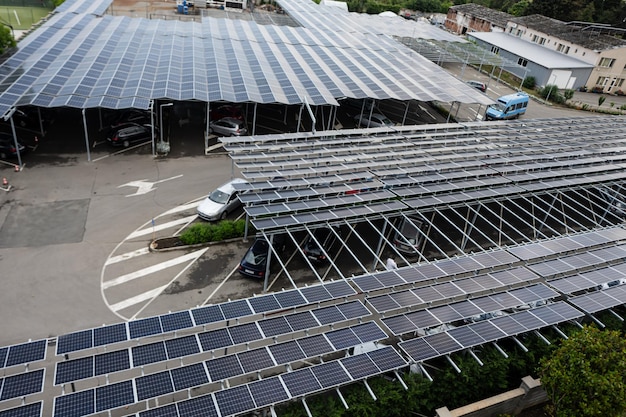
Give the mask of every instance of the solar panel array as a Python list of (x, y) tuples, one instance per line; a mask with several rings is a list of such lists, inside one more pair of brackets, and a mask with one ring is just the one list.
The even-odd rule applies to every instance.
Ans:
[[(250, 183), (238, 186), (243, 191), (242, 200), (254, 226), (261, 230), (274, 230), (295, 225), (302, 226), (349, 218), (370, 217), (376, 213), (388, 213), (444, 207), (558, 191), (596, 187), (600, 184), (621, 184), (626, 178), (626, 155), (624, 151), (624, 120), (615, 118), (600, 118), (582, 122), (576, 119), (538, 120), (504, 124), (472, 123), (453, 126), (408, 126), (377, 131), (374, 135), (355, 136), (353, 132), (334, 131), (303, 135), (299, 138), (293, 135), (272, 135), (261, 138), (222, 138), (224, 146)], [(573, 127), (577, 129), (576, 136), (570, 137), (564, 147), (562, 132), (570, 132)]]
[(393, 98), (401, 100), (480, 102), (487, 105), (491, 100), (445, 72), (438, 71), (435, 64), (383, 34), (332, 36), (316, 28), (260, 25), (253, 21), (205, 18), (200, 22), (183, 22), (176, 20), (154, 20), (105, 15), (98, 17), (108, 6), (106, 1), (77, 0), (68, 4), (18, 44), (18, 51), (0, 66), (0, 114), (5, 115), (12, 106), (34, 105), (41, 107), (106, 108), (118, 109), (131, 108), (149, 109), (151, 99), (185, 100), (298, 104), (306, 100), (313, 105), (337, 105), (336, 97), (352, 97)]

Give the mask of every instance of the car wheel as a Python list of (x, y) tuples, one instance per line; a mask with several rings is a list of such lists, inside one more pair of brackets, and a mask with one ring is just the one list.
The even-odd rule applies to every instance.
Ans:
[(228, 213), (229, 212), (225, 211), (221, 214), (220, 218), (221, 220), (225, 220), (227, 218), (228, 214)]
[(127, 148), (128, 146), (129, 148), (130, 142), (128, 140), (124, 140), (126, 141), (123, 141), (123, 147)]

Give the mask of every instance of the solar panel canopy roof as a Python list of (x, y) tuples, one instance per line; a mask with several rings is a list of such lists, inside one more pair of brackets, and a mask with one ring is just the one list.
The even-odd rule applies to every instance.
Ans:
[[(0, 66), (0, 114), (5, 115), (12, 106), (95, 108), (149, 108), (151, 100), (195, 100), (205, 102), (241, 102), (299, 104), (305, 101), (312, 105), (337, 105), (337, 99), (344, 97), (452, 102), (456, 101), (489, 104), (491, 100), (447, 73), (431, 62), (392, 39), (383, 31), (345, 31), (337, 33), (331, 28), (296, 27), (260, 25), (253, 21), (221, 19), (208, 17), (199, 22), (168, 21), (78, 13), (80, 2), (74, 2), (57, 13), (18, 44), (18, 51)], [(106, 2), (86, 8), (100, 13)]]

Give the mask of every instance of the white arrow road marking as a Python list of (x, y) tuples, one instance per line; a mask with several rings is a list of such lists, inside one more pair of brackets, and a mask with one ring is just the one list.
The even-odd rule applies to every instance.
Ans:
[(176, 265), (192, 260), (194, 261), (204, 254), (208, 248), (204, 248), (185, 255), (136, 271), (135, 272), (123, 275), (111, 280), (102, 283), (102, 288), (107, 289), (133, 280)]
[(125, 187), (123, 186), (137, 187), (137, 191), (133, 194), (125, 195), (127, 197), (145, 194), (155, 189), (154, 186), (156, 184), (167, 181), (182, 177), (184, 175), (180, 175), (176, 176), (156, 181), (152, 182), (148, 181), (145, 179), (134, 181), (129, 182), (121, 185), (117, 188)]
[(187, 217), (154, 226), (155, 227), (149, 226), (144, 229), (136, 231), (130, 234), (126, 239), (127, 240), (139, 237), (176, 226), (187, 223), (189, 223), (197, 218), (197, 215), (187, 216)]
[(146, 246), (145, 248), (140, 249), (109, 258), (105, 263), (105, 266), (108, 265), (114, 264), (120, 262), (139, 256), (149, 253), (149, 250)]
[(184, 205), (178, 206), (165, 212), (161, 214), (156, 216), (155, 218), (159, 218), (168, 215), (174, 214), (192, 209), (198, 207), (201, 202), (202, 198), (201, 200), (195, 201), (195, 202)]
[(169, 286), (169, 284), (165, 285), (143, 293), (120, 302), (109, 306), (112, 310), (116, 312), (124, 309), (131, 306), (153, 298), (157, 296)]

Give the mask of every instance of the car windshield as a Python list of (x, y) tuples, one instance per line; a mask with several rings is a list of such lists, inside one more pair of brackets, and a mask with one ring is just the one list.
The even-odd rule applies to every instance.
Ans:
[(391, 120), (385, 117), (384, 117), (380, 119), (381, 123), (381, 124), (386, 125), (391, 125), (394, 123), (392, 122), (391, 121)]
[(246, 254), (244, 258), (244, 262), (250, 265), (261, 266), (266, 262), (268, 250), (268, 244), (266, 241), (262, 241), (258, 240), (260, 241), (255, 242), (251, 248)]
[(416, 225), (412, 221), (405, 220), (400, 231), (401, 233), (406, 239), (410, 244), (414, 245), (418, 242), (419, 234), (419, 221)]
[(491, 107), (499, 111), (504, 113), (506, 109), (506, 105), (500, 102), (497, 102), (497, 103), (490, 106)]
[(224, 204), (228, 203), (229, 195), (220, 190), (215, 190), (207, 197), (212, 201), (220, 204)]

